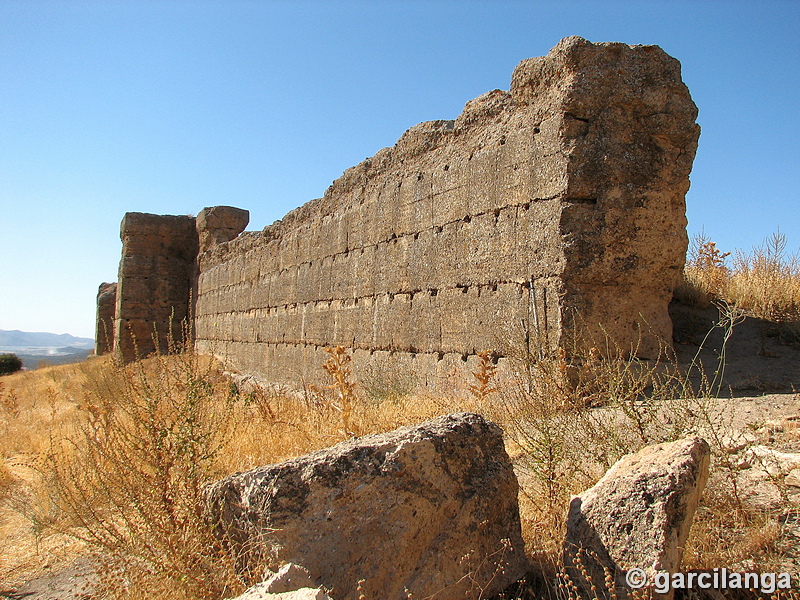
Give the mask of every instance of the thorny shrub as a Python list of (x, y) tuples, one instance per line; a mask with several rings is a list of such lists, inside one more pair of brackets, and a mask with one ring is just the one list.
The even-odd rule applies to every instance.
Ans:
[(336, 391), (338, 395), (337, 401), (331, 402), (331, 406), (341, 414), (342, 432), (345, 438), (357, 435), (356, 431), (351, 422), (351, 418), (356, 402), (355, 383), (352, 379), (352, 375), (350, 365), (351, 357), (346, 351), (344, 347), (337, 346), (335, 347), (328, 347), (324, 350), (329, 354), (328, 360), (323, 364), (323, 368), (330, 378), (331, 382), (328, 388)]
[(706, 375), (697, 357), (686, 369), (679, 369), (674, 358), (665, 349), (657, 360), (605, 358), (622, 354), (618, 351), (592, 348), (583, 353), (557, 348), (549, 352), (544, 344), (506, 343), (514, 377), (500, 385), (500, 406), (509, 449), (521, 478), (520, 505), (527, 550), (541, 570), (545, 582), (560, 576), (563, 586), (557, 591), (539, 589), (532, 597), (575, 597), (559, 558), (569, 500), (595, 483), (618, 459), (645, 446), (695, 435), (703, 436), (712, 447), (712, 473), (683, 557), (686, 568), (709, 568), (734, 565), (758, 555), (764, 569), (779, 559), (780, 515), (766, 513), (747, 504), (742, 498), (740, 465), (748, 446), (734, 435), (730, 413), (719, 399), (726, 357), (725, 346), (742, 318), (742, 310), (719, 302), (720, 318), (715, 327), (722, 329), (723, 342), (715, 372)]

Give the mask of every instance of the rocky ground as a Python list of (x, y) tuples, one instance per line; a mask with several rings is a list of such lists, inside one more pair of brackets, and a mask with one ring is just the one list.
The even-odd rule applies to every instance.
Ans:
[(782, 567), (796, 578), (800, 572), (800, 392), (800, 324), (772, 322), (753, 318), (733, 318), (733, 328), (729, 339), (725, 340), (732, 316), (713, 306), (700, 310), (673, 303), (671, 310), (674, 326), (675, 351), (683, 365), (701, 364), (710, 379), (719, 370), (721, 383), (717, 409), (729, 427), (728, 439), (724, 440), (729, 450), (731, 464), (738, 469), (741, 499), (749, 507), (777, 515), (780, 530), (777, 534), (782, 557)]

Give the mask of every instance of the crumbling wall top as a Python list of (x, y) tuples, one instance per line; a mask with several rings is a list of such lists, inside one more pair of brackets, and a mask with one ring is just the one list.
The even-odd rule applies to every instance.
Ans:
[[(592, 43), (578, 36), (563, 38), (546, 56), (524, 59), (514, 70), (509, 91), (494, 90), (467, 102), (456, 120), (440, 120), (424, 122), (408, 129), (393, 146), (381, 149), (375, 155), (348, 169), (332, 183), (323, 196), (291, 211), (281, 219), (264, 228), (262, 242), (281, 238), (284, 231), (319, 217), (335, 213), (341, 206), (351, 202), (367, 184), (384, 173), (401, 168), (407, 161), (472, 134), (506, 114), (520, 109), (539, 114), (538, 118), (545, 119), (557, 110), (573, 118), (577, 134), (582, 132), (582, 124), (605, 112), (619, 113), (648, 120), (648, 127), (663, 125), (663, 130), (655, 133), (673, 146), (690, 145), (697, 132), (673, 124), (696, 120), (697, 112), (681, 79), (680, 63), (655, 45), (629, 45), (622, 43)], [(682, 90), (676, 98), (675, 90)]]
[(202, 253), (218, 244), (230, 241), (243, 232), (249, 222), (249, 211), (231, 206), (217, 206), (204, 208), (197, 216), (196, 223), (199, 239), (199, 251)]

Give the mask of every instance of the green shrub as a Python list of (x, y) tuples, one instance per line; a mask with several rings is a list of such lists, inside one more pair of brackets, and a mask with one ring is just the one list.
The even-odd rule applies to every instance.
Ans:
[(0, 375), (5, 375), (17, 372), (22, 369), (22, 361), (17, 355), (10, 353), (0, 355)]

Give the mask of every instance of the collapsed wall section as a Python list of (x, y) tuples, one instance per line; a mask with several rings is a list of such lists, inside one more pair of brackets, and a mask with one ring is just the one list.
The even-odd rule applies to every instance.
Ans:
[(478, 351), (493, 349), (503, 355), (515, 344), (548, 348), (595, 345), (605, 348), (607, 336), (625, 353), (653, 356), (672, 336), (667, 306), (683, 266), (687, 242), (684, 198), (698, 137), (697, 111), (680, 77), (680, 64), (654, 45), (594, 44), (575, 37), (563, 40), (547, 56), (523, 61), (515, 71), (510, 92), (495, 90), (467, 103), (457, 120), (425, 122), (407, 131), (396, 144), (344, 173), (321, 198), (308, 203), (261, 232), (246, 233), (228, 242), (209, 243), (200, 256), (195, 325), (197, 349), (218, 355), (240, 370), (276, 381), (317, 380), (327, 345), (350, 347), (357, 370), (390, 364), (395, 371), (406, 368), (429, 387), (464, 369)]
[(198, 251), (198, 239), (194, 216), (167, 216), (132, 212), (126, 214), (122, 221), (120, 233), (123, 245), (117, 285), (115, 315), (114, 348), (125, 362), (146, 356), (156, 351), (167, 353), (175, 343), (180, 344), (184, 339), (185, 329), (193, 324), (189, 323), (191, 292), (196, 275), (196, 259)]

